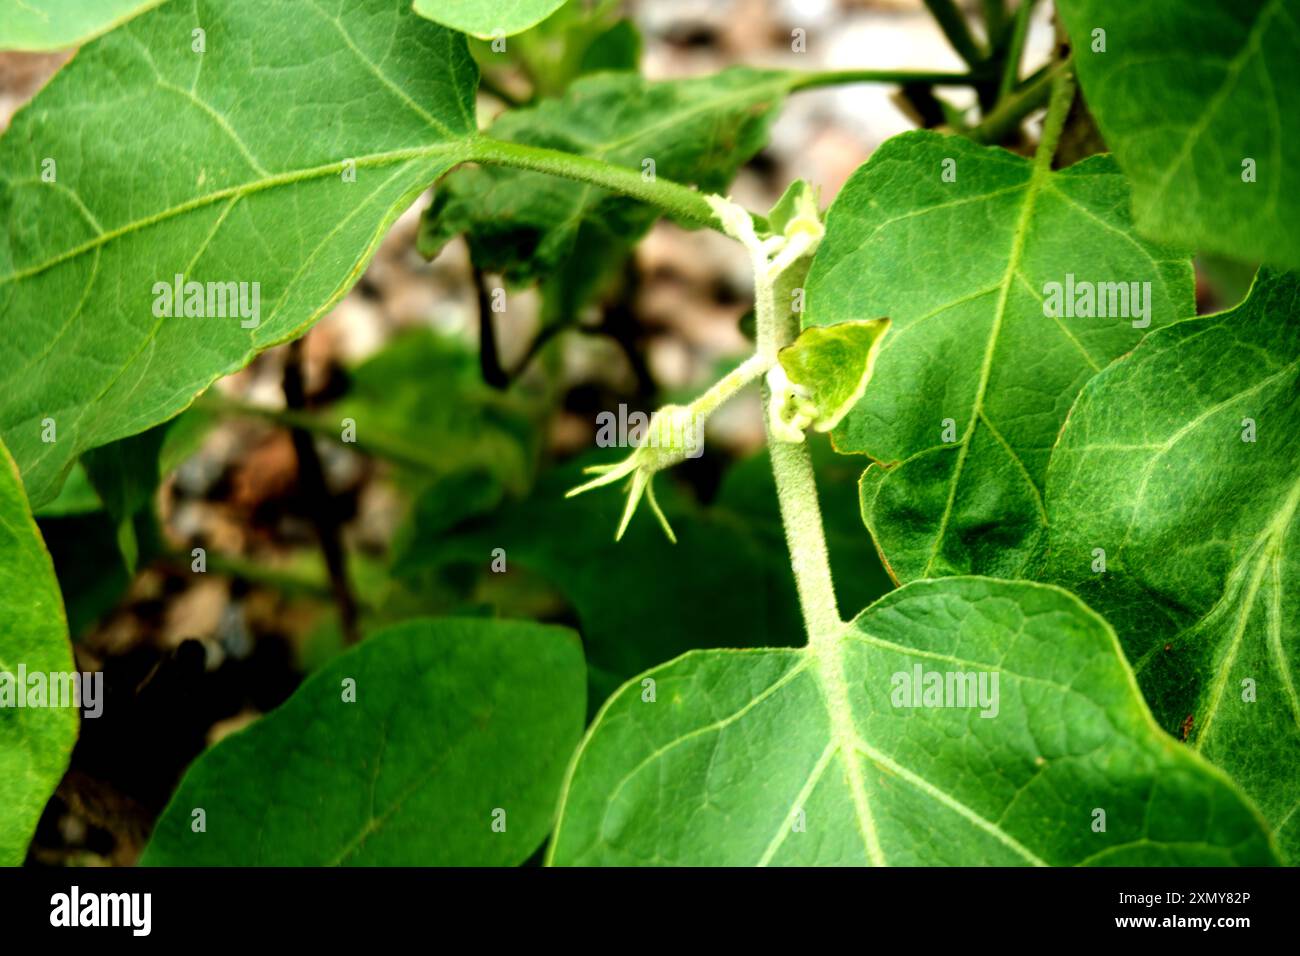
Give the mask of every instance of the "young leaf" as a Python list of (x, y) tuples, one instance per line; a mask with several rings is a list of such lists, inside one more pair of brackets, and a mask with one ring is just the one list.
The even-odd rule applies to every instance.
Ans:
[(1300, 141), (1293, 133), (1300, 112), (1300, 5), (1293, 0), (1148, 0), (1139, 4), (1100, 0), (1059, 0), (1058, 9), (1072, 41), (1079, 79), (1103, 135), (1133, 185), (1133, 210), (1139, 231), (1156, 239), (1221, 253), (1243, 260), (1300, 267), (1300, 235), (1294, 225), (1300, 217)]
[[(584, 667), (577, 637), (565, 629), (531, 623), (466, 619), (412, 620), (374, 634), (312, 675), (281, 708), (213, 747), (191, 767), (161, 819), (140, 863), (151, 865), (518, 865), (534, 852), (550, 830), (563, 764), (579, 735), (585, 710)], [(196, 832), (194, 810), (204, 809), (206, 830)]]
[(846, 321), (830, 326), (813, 326), (803, 331), (792, 345), (780, 351), (778, 358), (791, 384), (804, 390), (811, 409), (812, 425), (818, 431), (832, 431), (861, 398), (870, 379), (881, 341), (889, 327), (889, 318), (856, 321)]
[(1300, 276), (1264, 270), (1246, 301), (1230, 312), (1181, 322), (1152, 336), (1131, 354), (1089, 383), (1079, 398), (1051, 460), (1047, 483), (1050, 538), (1046, 576), (1076, 589), (1114, 623), (1160, 724), (1235, 776), (1277, 830), (1277, 842), (1293, 864), (1300, 862), (1300, 705), (1296, 667), (1300, 657), (1300, 442)]
[[(951, 578), (906, 585), (867, 609), (840, 634), (814, 636), (810, 648), (693, 652), (632, 680), (604, 706), (574, 758), (562, 794), (561, 815), (548, 853), (553, 864), (1123, 865), (1266, 864), (1274, 861), (1262, 820), (1226, 776), (1158, 730), (1108, 625), (1069, 593), (1049, 586), (975, 578)], [(930, 674), (938, 674), (950, 697), (927, 700)], [(958, 673), (971, 675), (969, 700), (955, 697)]]
[[(769, 126), (792, 83), (790, 74), (738, 68), (700, 79), (652, 82), (632, 73), (597, 74), (579, 79), (558, 99), (545, 100), (532, 108), (505, 112), (489, 131), (497, 139), (573, 152), (683, 183), (694, 183), (707, 192), (724, 191), (737, 170), (763, 146)], [(431, 257), (451, 238), (466, 232), (477, 266), (504, 275), (512, 284), (525, 283), (554, 271), (571, 253), (581, 225), (598, 225), (609, 241), (638, 238), (660, 214), (643, 204), (598, 188), (534, 172), (488, 167), (460, 170), (440, 188), (422, 226), (420, 250)]]
[(5, 447), (0, 443), (0, 809), (0, 866), (20, 865), (44, 807), (64, 774), (77, 735), (78, 719), (76, 709), (50, 706), (16, 707), (17, 695), (27, 691), (27, 681), (18, 686), (19, 677), (34, 675), (69, 674), (74, 667), (59, 588), (50, 559), (30, 511), (16, 468)]
[(132, 17), (160, 4), (164, 0), (42, 0), (38, 4), (28, 0), (0, 0), (0, 50), (48, 51), (81, 44), (114, 28)]
[(1005, 152), (930, 132), (915, 132), (887, 141), (843, 188), (828, 214), (827, 229), (808, 278), (805, 325), (827, 325), (879, 314), (891, 317), (891, 330), (880, 346), (872, 386), (832, 434), (838, 450), (865, 453), (877, 460), (862, 477), (862, 514), (898, 581), (972, 571), (1018, 577), (1042, 541), (1045, 520), (1041, 494), (1049, 452), (1074, 396), (1088, 379), (1152, 329), (1194, 312), (1191, 260), (1134, 238), (1127, 217), (1128, 187), (1109, 157), (1094, 157), (1057, 172)]
[[(420, 191), (464, 156), (474, 123), (475, 69), (461, 36), (411, 14), (408, 0), (231, 0), (217, 8), (168, 3), (86, 46), (15, 118), (0, 144), (0, 219), (9, 224), (0, 243), (0, 316), (8, 337), (0, 356), (0, 377), (26, 385), (0, 393), (0, 433), (13, 451), (35, 505), (52, 499), (72, 462), (86, 449), (139, 432), (176, 414), (215, 379), (245, 365), (258, 351), (298, 335), (341, 297), (360, 274), (391, 222)], [(170, 302), (178, 274), (202, 294)], [(285, 42), (285, 23), (293, 23), (292, 42)]]
[(414, 7), (416, 13), (456, 30), (484, 39), (510, 36), (524, 31), (543, 20), (564, 4), (567, 0), (415, 0)]

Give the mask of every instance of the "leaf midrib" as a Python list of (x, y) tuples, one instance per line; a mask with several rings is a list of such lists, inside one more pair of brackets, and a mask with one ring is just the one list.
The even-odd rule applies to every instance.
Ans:
[[(47, 260), (0, 277), (0, 286), (26, 279), (93, 250), (123, 236), (138, 232), (186, 213), (232, 198), (240, 198), (274, 188), (339, 174), (347, 167), (348, 159), (339, 162), (280, 173), (221, 189), (160, 210), (150, 215), (104, 232)], [(467, 161), (472, 139), (468, 136), (461, 140), (364, 155), (351, 159), (358, 168), (381, 167), (414, 159), (451, 155), (459, 157), (456, 162)]]

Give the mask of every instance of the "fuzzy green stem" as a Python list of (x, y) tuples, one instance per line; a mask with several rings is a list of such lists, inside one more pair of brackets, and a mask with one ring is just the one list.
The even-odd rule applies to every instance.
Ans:
[(1027, 116), (1048, 102), (1055, 78), (1070, 68), (1069, 60), (1058, 62), (1034, 75), (1009, 96), (999, 102), (996, 108), (986, 116), (981, 124), (969, 134), (977, 143), (994, 144), (1002, 141), (1015, 131)]
[(935, 86), (972, 86), (983, 78), (977, 71), (961, 73), (908, 70), (886, 70), (845, 69), (817, 72), (793, 73), (788, 90), (795, 92), (832, 86), (859, 83), (875, 83), (909, 85), (920, 84)]
[(1041, 168), (1049, 168), (1055, 155), (1075, 94), (1075, 81), (1073, 72), (1067, 61), (1065, 68), (1053, 74), (1050, 99), (1041, 137), (1035, 153), (1034, 164)]
[(659, 177), (646, 177), (641, 171), (620, 166), (589, 157), (553, 149), (517, 144), (478, 136), (471, 144), (468, 160), (545, 173), (598, 186), (647, 202), (681, 218), (714, 228), (721, 228), (708, 203), (698, 191)]
[(766, 372), (772, 363), (760, 353), (756, 352), (734, 369), (721, 378), (704, 393), (687, 406), (701, 422), (709, 417), (714, 411), (747, 385)]
[[(764, 387), (764, 420), (779, 504), (799, 600), (810, 645), (817, 645), (837, 639), (842, 627), (836, 600), (811, 458), (806, 442), (787, 442), (774, 435), (769, 410), (770, 390)], [(775, 306), (774, 277), (768, 274), (765, 257), (751, 249), (755, 261), (757, 358), (762, 358), (770, 368), (781, 348), (791, 344), (798, 332), (797, 316), (780, 317)]]

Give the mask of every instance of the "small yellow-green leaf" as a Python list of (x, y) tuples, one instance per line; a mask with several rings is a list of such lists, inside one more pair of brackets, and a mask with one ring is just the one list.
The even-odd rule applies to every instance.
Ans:
[(816, 430), (824, 432), (834, 429), (862, 396), (871, 377), (881, 341), (888, 330), (890, 322), (888, 318), (849, 321), (830, 326), (812, 326), (804, 330), (794, 343), (779, 353), (779, 361), (791, 383), (805, 391), (805, 397), (815, 410), (812, 425)]

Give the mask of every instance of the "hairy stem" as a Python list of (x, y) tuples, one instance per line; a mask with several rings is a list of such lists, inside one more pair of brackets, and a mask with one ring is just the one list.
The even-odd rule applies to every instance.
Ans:
[(1063, 68), (1052, 76), (1051, 94), (1041, 138), (1037, 147), (1034, 160), (1036, 166), (1049, 168), (1055, 155), (1075, 95), (1075, 81), (1073, 72), (1067, 60)]
[(970, 133), (971, 139), (984, 144), (994, 144), (1002, 141), (1016, 130), (1027, 116), (1048, 102), (1055, 78), (1070, 68), (1070, 64), (1068, 60), (1058, 62), (1034, 75), (1009, 96), (999, 102), (996, 108), (986, 116), (982, 123)]
[[(787, 442), (774, 435), (769, 412), (770, 390), (764, 387), (764, 421), (780, 509), (801, 609), (810, 646), (835, 640), (843, 627), (836, 601), (812, 464), (807, 444)], [(751, 361), (756, 369), (769, 369), (776, 361), (779, 350), (792, 342), (799, 331), (795, 313), (780, 317), (776, 308), (774, 286), (779, 274), (771, 271), (765, 253), (755, 244), (747, 243), (754, 265), (757, 350)]]
[(545, 173), (602, 187), (652, 204), (683, 219), (714, 228), (720, 225), (702, 194), (695, 190), (660, 177), (648, 178), (639, 171), (588, 157), (552, 149), (505, 142), (479, 136), (472, 143), (468, 160)]

